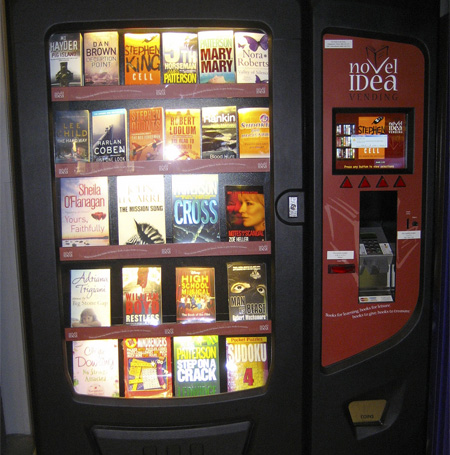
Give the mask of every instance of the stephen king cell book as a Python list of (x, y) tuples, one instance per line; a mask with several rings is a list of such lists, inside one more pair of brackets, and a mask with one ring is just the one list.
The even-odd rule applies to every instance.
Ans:
[(206, 396), (220, 393), (219, 356), (219, 344), (217, 335), (212, 335), (208, 336), (195, 336), (173, 337), (174, 350), (175, 396), (181, 397)]
[(71, 327), (90, 327), (111, 326), (111, 296), (110, 269), (78, 269), (70, 271), (71, 309)]
[(218, 174), (205, 174), (203, 175), (172, 175), (172, 182), (173, 231), (173, 243), (203, 243), (216, 242), (220, 241), (219, 219)]
[(267, 286), (266, 265), (262, 263), (233, 262), (227, 264), (228, 296), (229, 317), (230, 321), (268, 320), (268, 299)]
[(126, 161), (127, 155), (127, 111), (123, 108), (118, 109), (104, 110), (92, 112), (92, 161), (97, 162)]
[(85, 177), (83, 178), (68, 178), (60, 179), (61, 191), (61, 221), (62, 243), (62, 247), (91, 246), (100, 246), (109, 245), (109, 210), (108, 177)]
[(151, 338), (131, 338), (123, 340), (124, 368), (124, 385), (126, 398), (164, 398), (173, 396), (172, 377), (172, 368), (171, 339), (168, 337), (155, 337)]
[(133, 175), (131, 176), (117, 176), (117, 195), (118, 217), (119, 241), (120, 245), (129, 245), (144, 244), (148, 245), (165, 243), (166, 239), (165, 218), (165, 208), (164, 175), (140, 176)]
[(215, 269), (212, 267), (176, 267), (176, 292), (177, 322), (185, 323), (200, 322), (214, 322), (216, 318), (215, 283)]
[(164, 136), (164, 111), (162, 107), (151, 107), (153, 108), (130, 109), (129, 114), (129, 161), (144, 161), (163, 160)]
[(252, 32), (235, 32), (236, 64), (236, 74), (238, 83), (269, 83), (269, 42), (268, 35), (264, 33)]
[(123, 299), (123, 307), (124, 323), (128, 325), (159, 325), (162, 321), (162, 306), (161, 283), (161, 267), (142, 265), (141, 266), (122, 267)]
[(124, 33), (124, 50), (125, 72), (125, 85), (136, 85), (161, 84), (160, 33)]
[(49, 39), (49, 61), (51, 85), (63, 87), (78, 86), (82, 86), (82, 38), (80, 33), (65, 33), (61, 34), (52, 34)]
[(240, 158), (270, 158), (270, 125), (269, 108), (262, 108), (242, 108), (238, 110), (239, 140), (239, 144)]
[(189, 160), (201, 158), (201, 122), (200, 109), (166, 109), (165, 114), (165, 137), (164, 160)]
[(162, 34), (163, 50), (162, 58), (163, 80), (163, 84), (193, 84), (197, 83), (198, 64), (198, 41), (196, 33), (182, 32), (167, 32)]

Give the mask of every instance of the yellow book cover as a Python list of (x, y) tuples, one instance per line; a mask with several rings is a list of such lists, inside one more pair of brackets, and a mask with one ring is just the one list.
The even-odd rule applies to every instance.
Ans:
[(167, 109), (165, 117), (166, 134), (164, 150), (164, 160), (188, 160), (201, 158), (201, 122), (200, 109)]
[(239, 154), (240, 158), (270, 158), (270, 125), (269, 108), (260, 107), (258, 108), (242, 108), (238, 110), (239, 134)]

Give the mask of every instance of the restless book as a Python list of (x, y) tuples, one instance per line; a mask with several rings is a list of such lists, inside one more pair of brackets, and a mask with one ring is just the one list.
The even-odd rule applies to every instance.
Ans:
[(215, 289), (215, 269), (212, 267), (176, 267), (176, 294), (177, 316), (177, 322), (185, 323), (196, 322), (214, 322), (216, 318)]
[(108, 181), (108, 177), (85, 177), (83, 178), (65, 178), (60, 180), (61, 190), (61, 221), (62, 243), (62, 247), (91, 246), (102, 246), (109, 245), (109, 204)]
[(189, 160), (201, 158), (201, 122), (200, 109), (166, 109), (165, 114), (165, 137), (164, 160)]
[(237, 83), (269, 83), (269, 42), (268, 35), (264, 33), (254, 32), (235, 32), (235, 39), (236, 61), (236, 73)]
[(197, 83), (198, 67), (198, 39), (196, 33), (182, 32), (167, 32), (162, 34), (163, 50), (162, 56), (163, 84), (193, 84)]
[(138, 85), (161, 84), (160, 37), (160, 33), (124, 33), (124, 50), (125, 72), (125, 85)]
[(236, 106), (223, 106), (219, 107), (202, 107), (202, 159), (226, 159), (238, 157), (237, 144), (237, 115)]
[(171, 340), (169, 337), (155, 337), (151, 338), (132, 338), (123, 340), (125, 398), (165, 398), (173, 396), (172, 373), (172, 363)]
[(161, 283), (161, 267), (140, 265), (135, 267), (122, 267), (123, 299), (123, 307), (124, 323), (127, 325), (158, 325), (162, 323), (162, 306)]
[(219, 344), (217, 335), (209, 336), (197, 336), (173, 337), (174, 349), (175, 396), (180, 397), (188, 397), (212, 395), (220, 393), (219, 356)]
[(140, 176), (133, 175), (129, 176), (117, 176), (117, 197), (118, 219), (119, 241), (119, 245), (140, 245), (161, 244), (166, 242), (165, 209), (164, 175)]
[(165, 128), (164, 121), (164, 111), (162, 107), (151, 107), (153, 108), (129, 109), (129, 161), (142, 161), (163, 160), (164, 138), (164, 132)]
[(52, 34), (49, 39), (49, 57), (50, 79), (52, 86), (66, 87), (73, 86), (82, 86), (82, 37), (80, 33), (67, 33), (61, 34)]
[(219, 216), (218, 179), (218, 174), (200, 174), (198, 175), (172, 175), (172, 182), (173, 231), (173, 243), (203, 243), (216, 242), (220, 241)]
[(127, 141), (128, 137), (127, 130), (127, 110), (123, 108), (116, 109), (95, 111), (92, 112), (92, 161), (97, 162), (126, 161), (127, 155)]
[(270, 158), (270, 125), (269, 108), (242, 108), (238, 110), (239, 140), (239, 144), (240, 158)]

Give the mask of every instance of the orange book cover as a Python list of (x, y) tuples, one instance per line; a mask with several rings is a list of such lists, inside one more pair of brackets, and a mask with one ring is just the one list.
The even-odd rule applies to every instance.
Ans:
[(163, 156), (164, 132), (164, 119), (162, 107), (154, 107), (152, 108), (130, 109), (129, 114), (129, 161), (139, 161), (162, 160)]
[(239, 134), (239, 154), (240, 158), (270, 158), (270, 127), (269, 108), (260, 107), (258, 108), (242, 108), (238, 110)]

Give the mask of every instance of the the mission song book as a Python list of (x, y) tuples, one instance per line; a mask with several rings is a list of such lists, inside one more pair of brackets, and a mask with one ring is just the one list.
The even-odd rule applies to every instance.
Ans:
[(116, 109), (95, 111), (92, 112), (92, 161), (102, 162), (119, 161), (126, 161), (127, 153), (127, 111), (123, 108)]
[(129, 161), (142, 161), (163, 160), (164, 136), (164, 113), (162, 107), (148, 107), (150, 108), (129, 109)]
[(269, 108), (259, 107), (261, 108), (242, 108), (238, 110), (239, 140), (239, 144), (240, 158), (270, 158), (270, 123)]
[(269, 83), (269, 42), (268, 35), (264, 33), (252, 32), (235, 32), (236, 64), (237, 83)]
[(165, 114), (165, 137), (164, 160), (189, 160), (201, 158), (201, 122), (200, 109), (166, 109)]
[(80, 33), (65, 33), (63, 34), (52, 34), (49, 39), (49, 53), (50, 75), (51, 85), (63, 87), (74, 86), (82, 86), (82, 38)]
[(163, 84), (193, 84), (197, 83), (198, 64), (198, 42), (196, 33), (182, 32), (167, 32), (162, 34), (163, 48), (163, 62), (162, 66), (163, 72)]

